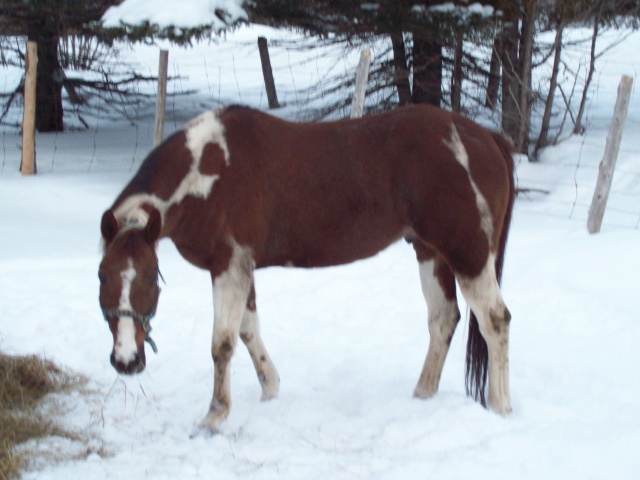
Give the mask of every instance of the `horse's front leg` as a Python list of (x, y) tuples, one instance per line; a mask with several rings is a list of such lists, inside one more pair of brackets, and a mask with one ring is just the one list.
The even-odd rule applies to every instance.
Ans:
[[(430, 336), (428, 351), (424, 366), (417, 385), (414, 391), (414, 396), (421, 398), (430, 398), (437, 392), (443, 367), (455, 329), (460, 318), (460, 314), (457, 303), (455, 281), (453, 274), (442, 258), (437, 257), (420, 263), (420, 276), (423, 292), (428, 308), (428, 325)], [(419, 252), (415, 242), (414, 247)]]
[(228, 417), (231, 405), (230, 386), (230, 362), (235, 348), (253, 279), (253, 258), (248, 250), (235, 246), (227, 270), (219, 274), (212, 272), (214, 307), (214, 327), (212, 343), (212, 354), (214, 366), (214, 383), (213, 394), (208, 413), (202, 422), (203, 427), (215, 432), (223, 421)]

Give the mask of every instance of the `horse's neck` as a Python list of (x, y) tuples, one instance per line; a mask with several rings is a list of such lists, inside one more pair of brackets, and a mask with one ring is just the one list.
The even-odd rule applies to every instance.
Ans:
[(139, 193), (130, 196), (121, 201), (114, 209), (114, 214), (121, 228), (128, 226), (135, 226), (141, 228), (145, 227), (149, 218), (149, 214), (152, 209), (157, 209), (161, 214), (164, 220), (166, 209), (166, 205), (163, 201), (153, 194), (145, 193)]
[[(130, 223), (145, 225), (153, 208), (159, 211), (163, 219), (163, 236), (168, 236), (164, 228), (167, 223), (167, 215), (169, 211), (176, 215), (171, 207), (178, 205), (187, 197), (208, 199), (224, 168), (229, 165), (229, 154), (222, 125), (212, 111), (202, 115), (189, 124), (183, 133), (175, 135), (163, 143), (147, 160), (139, 172), (122, 194), (122, 198), (118, 199), (114, 208), (114, 213), (121, 226)], [(172, 159), (169, 164), (165, 163), (176, 142), (184, 143), (190, 152)], [(204, 147), (212, 143), (220, 148), (207, 155), (208, 167), (204, 168), (207, 174), (200, 170), (204, 154)], [(179, 169), (184, 171), (182, 178), (176, 179), (173, 172), (172, 164), (180, 165)], [(157, 188), (158, 185), (163, 185), (161, 192), (148, 191)]]

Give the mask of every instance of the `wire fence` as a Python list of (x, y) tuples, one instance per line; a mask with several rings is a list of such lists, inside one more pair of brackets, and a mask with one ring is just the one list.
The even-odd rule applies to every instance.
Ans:
[[(126, 115), (116, 119), (100, 107), (86, 129), (72, 128), (64, 133), (36, 134), (38, 174), (85, 173), (97, 174), (134, 172), (153, 147), (155, 98), (149, 96), (140, 101), (122, 108)], [(188, 120), (201, 111), (232, 103), (241, 103), (267, 110), (267, 100), (256, 41), (228, 42), (212, 56), (204, 48), (201, 55), (192, 55), (186, 63), (179, 53), (170, 53), (171, 77), (169, 81), (165, 136), (182, 127)], [(534, 164), (521, 159), (518, 167), (519, 205), (545, 215), (558, 216), (585, 223), (598, 172), (598, 163), (604, 150), (606, 131), (600, 123), (589, 124), (592, 106), (609, 86), (599, 81), (595, 87), (586, 115), (587, 132), (582, 137), (569, 137)], [(334, 105), (333, 117), (348, 117), (359, 52), (357, 48), (345, 51), (343, 46), (326, 43), (322, 55), (314, 42), (297, 39), (270, 43), (270, 51), (279, 100), (284, 107), (274, 113), (285, 117), (305, 119), (317, 117), (331, 101)], [(632, 132), (640, 122), (636, 111), (630, 109), (626, 133), (623, 139), (604, 225), (640, 230), (640, 145)], [(4, 127), (0, 132), (1, 149), (0, 174), (4, 175), (19, 171), (22, 141), (17, 129)], [(395, 92), (370, 85), (365, 105), (372, 108)], [(369, 45), (373, 57), (383, 64), (389, 54), (387, 45), (375, 43)], [(138, 91), (148, 95), (150, 86), (141, 84)]]

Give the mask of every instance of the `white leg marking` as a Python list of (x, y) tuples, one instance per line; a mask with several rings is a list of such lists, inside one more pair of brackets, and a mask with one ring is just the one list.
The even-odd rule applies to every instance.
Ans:
[(510, 315), (502, 297), (495, 273), (495, 256), (490, 254), (487, 263), (479, 276), (472, 279), (461, 276), (457, 277), (463, 294), (477, 317), (481, 333), (487, 344), (489, 356), (488, 375), (489, 380), (488, 391), (488, 403), (490, 408), (500, 414), (511, 413), (509, 382), (508, 344), (509, 340)]
[(212, 354), (214, 362), (214, 389), (209, 411), (202, 423), (203, 427), (213, 431), (218, 430), (219, 426), (228, 416), (231, 404), (230, 387), (230, 362), (235, 346), (246, 307), (246, 303), (253, 280), (253, 273), (254, 263), (251, 250), (240, 246), (232, 240), (233, 252), (227, 271), (215, 278), (213, 283), (214, 303), (214, 330), (212, 342)]
[(428, 308), (428, 321), (430, 340), (427, 356), (417, 385), (414, 391), (415, 396), (421, 398), (429, 398), (437, 392), (442, 370), (449, 348), (450, 342), (460, 317), (456, 299), (448, 300), (434, 272), (435, 264), (434, 259), (420, 264), (419, 269), (422, 288)]
[(235, 330), (237, 335), (246, 306), (246, 302), (253, 278), (253, 257), (250, 249), (242, 247), (233, 242), (233, 252), (228, 269), (214, 280), (213, 292), (214, 302), (214, 334), (219, 331), (225, 333)]
[[(135, 340), (135, 335), (136, 331), (134, 321), (130, 316), (122, 316), (118, 321), (118, 328), (117, 341), (115, 345), (114, 353), (116, 361), (121, 362), (126, 365), (132, 361), (137, 353), (137, 346)], [(129, 259), (127, 268), (120, 273), (122, 281), (122, 287), (119, 305), (119, 310), (132, 310), (130, 298), (131, 288), (132, 283), (137, 274), (132, 259)]]
[(493, 235), (493, 224), (492, 215), (486, 200), (480, 191), (471, 175), (468, 156), (467, 152), (455, 126), (452, 122), (451, 127), (451, 141), (444, 140), (445, 145), (453, 152), (456, 159), (466, 170), (468, 174), (469, 180), (475, 194), (476, 198), (477, 207), (479, 211), (481, 220), (481, 227), (487, 237), (491, 246)]
[(259, 319), (256, 311), (246, 309), (242, 319), (240, 330), (240, 336), (248, 350), (254, 365), (259, 380), (262, 388), (262, 401), (274, 398), (278, 395), (280, 380), (276, 369), (267, 351), (260, 334)]
[[(471, 308), (485, 309), (497, 311), (505, 306), (501, 294), (495, 271), (495, 255), (490, 253), (484, 268), (478, 276), (474, 278), (470, 278), (458, 275), (457, 278)], [(467, 295), (471, 295), (471, 299), (467, 298)]]

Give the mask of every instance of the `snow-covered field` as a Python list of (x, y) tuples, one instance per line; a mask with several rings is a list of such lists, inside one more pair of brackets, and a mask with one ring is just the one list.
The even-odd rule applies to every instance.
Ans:
[[(65, 414), (58, 420), (85, 433), (88, 445), (52, 439), (35, 448), (58, 451), (71, 458), (61, 463), (42, 462), (24, 477), (38, 479), (174, 478), (347, 479), (359, 478), (634, 479), (640, 470), (640, 348), (639, 296), (640, 252), (640, 112), (637, 94), (633, 94), (609, 204), (601, 234), (589, 236), (586, 220), (621, 73), (635, 76), (639, 63), (640, 34), (635, 34), (600, 60), (596, 88), (589, 104), (587, 132), (543, 153), (541, 164), (518, 164), (518, 185), (550, 191), (522, 196), (517, 200), (503, 280), (505, 298), (513, 315), (510, 356), (513, 415), (502, 419), (464, 396), (463, 365), (467, 323), (462, 321), (455, 336), (437, 396), (427, 402), (411, 398), (428, 346), (427, 316), (412, 248), (400, 242), (374, 258), (344, 267), (310, 271), (274, 269), (257, 272), (258, 303), (264, 339), (282, 378), (280, 398), (266, 403), (259, 402), (260, 390), (249, 356), (240, 344), (232, 364), (233, 409), (219, 436), (190, 436), (206, 412), (212, 389), (210, 346), (213, 310), (209, 275), (187, 264), (168, 241), (159, 246), (160, 265), (166, 281), (153, 327), (160, 354), (148, 352), (146, 372), (134, 378), (119, 377), (108, 362), (112, 339), (98, 307), (99, 219), (150, 149), (153, 119), (145, 113), (137, 126), (102, 120), (94, 130), (37, 136), (39, 175), (28, 179), (18, 176), (20, 138), (12, 131), (1, 132), (0, 201), (0, 349), (5, 353), (39, 353), (90, 377), (89, 392), (60, 399)], [(201, 94), (169, 101), (167, 131), (177, 128), (206, 106), (236, 101), (265, 108), (255, 37), (260, 33), (275, 38), (275, 31), (242, 29), (223, 42), (181, 50), (171, 47), (170, 66), (182, 75), (183, 89), (200, 88)], [(298, 66), (296, 55), (277, 48), (272, 53), (277, 83), (300, 88), (326, 65), (321, 58)], [(154, 72), (158, 49), (141, 47), (129, 53)], [(278, 114), (290, 117), (297, 115), (294, 98), (280, 98), (290, 105)], [(345, 59), (345, 69), (355, 64), (358, 57)]]

